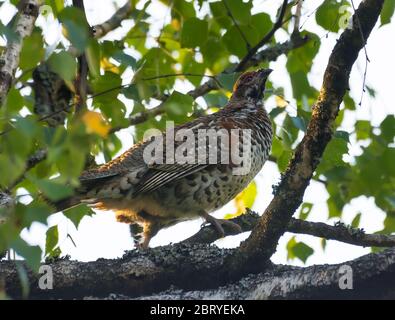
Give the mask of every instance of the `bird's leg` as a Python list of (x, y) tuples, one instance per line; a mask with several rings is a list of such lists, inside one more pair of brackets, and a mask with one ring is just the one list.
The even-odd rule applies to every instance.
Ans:
[(143, 228), (143, 234), (142, 241), (135, 245), (139, 249), (144, 249), (148, 248), (149, 243), (152, 238), (157, 234), (160, 229), (160, 225), (159, 223), (151, 222), (145, 222)]
[(241, 233), (242, 231), (241, 227), (237, 224), (229, 220), (223, 219), (218, 219), (210, 215), (207, 212), (203, 211), (199, 215), (204, 218), (207, 223), (209, 223), (214, 226), (214, 227), (220, 236), (221, 238), (225, 236), (225, 232), (223, 228), (224, 225), (235, 233)]

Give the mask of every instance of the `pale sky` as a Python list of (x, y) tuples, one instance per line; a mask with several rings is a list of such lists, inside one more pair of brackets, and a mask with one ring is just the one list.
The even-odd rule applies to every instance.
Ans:
[[(73, 260), (88, 261), (103, 257), (112, 258), (121, 256), (125, 250), (133, 249), (133, 243), (130, 237), (128, 225), (116, 222), (112, 212), (98, 212), (94, 217), (84, 217), (77, 232), (71, 222), (60, 213), (50, 216), (49, 225), (59, 224), (60, 234), (60, 244), (63, 254), (70, 254)], [(394, 109), (392, 105), (395, 68), (393, 60), (395, 53), (394, 41), (389, 41), (395, 33), (395, 23), (380, 28), (376, 27), (368, 40), (367, 51), (370, 60), (366, 83), (377, 91), (376, 99), (371, 98), (365, 93), (362, 106), (357, 106), (356, 113), (346, 112), (343, 130), (352, 132), (355, 121), (361, 119), (371, 120), (372, 125), (377, 125), (389, 114), (394, 114)], [(321, 49), (314, 61), (313, 68), (309, 76), (310, 83), (319, 89), (328, 58), (338, 36), (327, 32), (316, 25), (314, 14), (310, 14), (317, 8), (317, 0), (305, 0), (301, 22), (307, 30), (314, 32), (321, 37)], [(343, 262), (370, 252), (370, 249), (346, 244), (334, 241), (328, 241), (325, 251), (321, 250), (320, 239), (311, 236), (297, 235), (297, 240), (305, 242), (315, 250), (315, 254), (308, 259), (306, 265)], [(374, 232), (383, 228), (384, 213), (375, 206), (373, 198), (359, 197), (344, 207), (342, 221), (349, 224), (358, 212), (362, 213), (360, 226), (368, 232)], [(277, 184), (280, 176), (275, 164), (268, 162), (256, 178), (258, 189), (258, 196), (252, 209), (262, 214), (272, 197), (272, 185)], [(337, 219), (327, 220), (328, 213), (326, 202), (328, 196), (323, 185), (312, 181), (305, 194), (304, 201), (315, 204), (307, 220), (325, 222), (332, 225)], [(203, 220), (198, 220), (182, 223), (160, 232), (151, 242), (151, 247), (177, 242), (197, 232)], [(124, 4), (124, 0), (84, 0), (90, 25), (103, 22), (111, 16), (115, 10), (113, 3)], [(287, 110), (289, 114), (295, 115), (296, 110), (289, 79), (285, 67), (286, 58), (283, 56), (269, 66), (275, 71), (269, 76), (275, 87), (285, 87), (285, 99), (292, 101)], [(352, 71), (350, 84), (352, 96), (358, 105), (362, 90), (362, 81), (365, 64), (365, 56), (362, 51)], [(169, 10), (156, 0), (147, 8), (152, 16), (153, 36), (163, 24), (164, 19), (169, 19)], [(59, 26), (50, 17), (46, 19), (40, 17), (36, 23), (44, 29), (47, 42), (51, 45), (61, 38)], [(23, 230), (23, 238), (34, 244), (44, 247), (46, 226), (35, 222), (30, 230)], [(287, 261), (286, 243), (292, 235), (287, 233), (280, 239), (278, 250), (271, 260), (276, 263), (305, 265), (297, 260)], [(254, 0), (254, 12), (265, 11), (274, 14), (282, 1), (266, 0)], [(249, 234), (244, 234), (219, 240), (215, 243), (221, 247), (234, 247)], [(129, 128), (118, 133), (124, 144), (122, 152), (129, 148), (133, 143), (131, 134), (133, 129)], [(3, 23), (7, 23), (12, 16), (13, 10), (6, 4), (0, 8), (0, 17)], [(360, 146), (351, 138), (349, 155), (344, 160), (352, 162), (352, 157), (361, 153)], [(132, 25), (132, 21), (125, 21), (123, 28), (109, 34), (106, 39), (119, 38)], [(220, 218), (235, 211), (232, 202), (213, 214)], [(191, 86), (178, 80), (175, 88), (181, 92), (187, 92)], [(269, 98), (265, 106), (269, 110), (275, 106), (274, 98)], [(131, 81), (133, 72), (125, 72), (124, 83)], [(286, 40), (286, 34), (277, 33), (276, 41)], [(132, 101), (125, 100), (127, 106), (132, 110)], [(69, 232), (77, 247), (66, 237)], [(357, 7), (360, 1), (355, 0), (354, 3)], [(198, 103), (204, 103), (200, 97)]]

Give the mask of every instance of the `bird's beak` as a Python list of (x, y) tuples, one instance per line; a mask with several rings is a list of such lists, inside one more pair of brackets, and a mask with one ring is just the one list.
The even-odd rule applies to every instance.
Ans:
[(263, 91), (268, 77), (273, 70), (269, 68), (265, 69), (261, 69), (257, 72), (259, 72), (259, 85)]
[(269, 68), (265, 69), (260, 69), (259, 72), (260, 77), (266, 79), (270, 74), (273, 70)]

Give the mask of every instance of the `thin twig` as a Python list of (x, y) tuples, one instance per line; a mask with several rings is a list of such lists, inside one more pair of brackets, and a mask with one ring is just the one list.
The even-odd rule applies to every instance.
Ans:
[(183, 76), (200, 77), (206, 77), (214, 79), (216, 79), (216, 77), (212, 75), (199, 74), (189, 73), (176, 73), (172, 74), (164, 74), (156, 76), (140, 78), (140, 80), (142, 80), (146, 81), (159, 79), (173, 77)]
[[(356, 18), (356, 22), (358, 23), (358, 27), (360, 32), (361, 38), (364, 44), (365, 62), (365, 68), (363, 76), (363, 80), (361, 97), (360, 99), (359, 106), (363, 105), (362, 104), (363, 97), (366, 90), (365, 91), (368, 64), (370, 61), (369, 57), (368, 57), (366, 45), (366, 41), (364, 38), (364, 37), (360, 21), (358, 16), (354, 15)], [(351, 0), (351, 2), (353, 9), (353, 10), (355, 14), (355, 8), (353, 0)]]
[(222, 0), (223, 3), (229, 17), (230, 17), (234, 24), (244, 41), (246, 45), (247, 50), (248, 52), (251, 48), (251, 46), (248, 40), (243, 32), (240, 27), (233, 15), (228, 5), (226, 0)]

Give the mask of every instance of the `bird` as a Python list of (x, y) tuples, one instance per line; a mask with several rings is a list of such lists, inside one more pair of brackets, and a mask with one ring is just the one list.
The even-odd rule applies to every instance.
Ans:
[[(167, 161), (173, 157), (166, 148), (162, 161), (155, 157), (147, 160), (148, 149), (156, 140), (157, 146), (172, 139), (168, 130), (136, 144), (116, 158), (96, 168), (85, 170), (80, 177), (80, 185), (73, 196), (59, 201), (54, 204), (58, 212), (85, 202), (96, 209), (114, 211), (117, 221), (130, 224), (136, 247), (147, 248), (151, 239), (161, 230), (181, 222), (202, 217), (206, 223), (212, 224), (220, 236), (224, 236), (224, 225), (241, 232), (240, 226), (229, 220), (216, 218), (209, 214), (222, 207), (248, 186), (262, 168), (270, 153), (273, 132), (271, 121), (264, 107), (263, 99), (267, 79), (272, 69), (260, 69), (243, 73), (235, 83), (231, 96), (225, 106), (215, 113), (204, 115), (191, 121), (173, 128), (176, 137), (181, 132), (192, 132), (192, 149), (181, 151), (182, 156), (190, 155), (193, 161)], [(227, 138), (212, 142), (209, 138), (203, 139), (199, 132), (219, 132), (229, 134)], [(224, 154), (229, 161), (209, 161), (208, 154), (211, 146), (217, 156)], [(172, 138), (177, 149), (187, 142), (184, 138), (179, 141)], [(234, 156), (237, 152), (242, 155), (237, 160)], [(158, 145), (157, 138), (162, 138)], [(236, 143), (243, 138), (242, 143)]]

